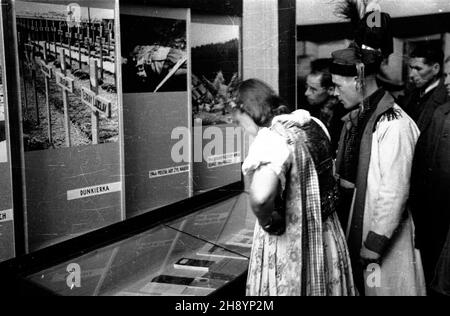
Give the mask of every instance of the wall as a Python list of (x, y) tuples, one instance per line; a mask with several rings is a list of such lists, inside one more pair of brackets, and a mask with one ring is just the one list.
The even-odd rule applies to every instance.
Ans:
[[(380, 5), (384, 11), (390, 13), (392, 17), (400, 17), (431, 14), (437, 13), (450, 12), (450, 2), (446, 0), (379, 0)], [(333, 13), (335, 7), (334, 3), (339, 2), (338, 0), (297, 0), (297, 24), (300, 25), (330, 23), (341, 22)]]
[(278, 50), (278, 0), (245, 0), (243, 6), (243, 41), (244, 45), (243, 58), (244, 63), (243, 68), (243, 75), (244, 79), (253, 78), (258, 78), (265, 81), (277, 91), (279, 88), (278, 79), (279, 81)]

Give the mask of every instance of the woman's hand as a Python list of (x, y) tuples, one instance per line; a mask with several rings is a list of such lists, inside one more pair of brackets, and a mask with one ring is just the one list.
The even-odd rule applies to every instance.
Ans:
[(274, 211), (271, 217), (269, 222), (265, 224), (260, 224), (264, 230), (268, 233), (272, 235), (280, 236), (284, 234), (286, 230), (286, 225), (285, 218), (278, 212)]

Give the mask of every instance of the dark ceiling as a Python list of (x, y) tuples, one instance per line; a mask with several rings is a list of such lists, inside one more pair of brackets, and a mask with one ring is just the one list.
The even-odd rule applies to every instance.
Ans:
[(142, 4), (152, 6), (191, 8), (194, 12), (198, 13), (221, 14), (237, 16), (242, 16), (242, 0), (121, 0), (128, 4)]
[[(450, 32), (450, 13), (442, 13), (440, 14), (396, 18), (392, 18), (392, 28), (394, 37), (403, 38), (424, 36), (428, 35), (445, 33)], [(297, 25), (297, 38), (299, 41), (326, 42), (336, 40), (351, 38), (353, 33), (352, 26), (350, 23), (332, 23), (328, 24), (308, 25)]]

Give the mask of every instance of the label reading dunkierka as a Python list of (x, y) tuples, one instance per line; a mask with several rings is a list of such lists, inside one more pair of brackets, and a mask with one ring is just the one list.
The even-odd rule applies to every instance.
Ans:
[(96, 196), (102, 195), (115, 192), (120, 192), (122, 187), (121, 182), (115, 182), (117, 183), (113, 183), (107, 184), (94, 186), (83, 188), (67, 191), (67, 200), (74, 200), (79, 199)]
[(13, 219), (13, 210), (3, 210), (5, 211), (0, 211), (0, 223), (5, 222), (12, 221)]
[(190, 171), (190, 165), (183, 165), (185, 166), (174, 167), (163, 169), (150, 171), (149, 175), (150, 179), (167, 176), (170, 176), (183, 173), (186, 173)]

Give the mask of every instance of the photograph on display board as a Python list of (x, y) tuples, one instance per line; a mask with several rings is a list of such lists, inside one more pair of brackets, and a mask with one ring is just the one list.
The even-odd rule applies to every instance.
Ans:
[(197, 123), (200, 119), (203, 125), (210, 125), (230, 123), (232, 122), (230, 113), (232, 97), (240, 79), (239, 63), (240, 47), (240, 29), (239, 25), (228, 25), (197, 23), (192, 23), (192, 94), (193, 118)]
[(22, 1), (16, 1), (16, 17), (19, 49), (20, 79), (22, 99), (23, 134), (25, 151), (31, 151), (72, 147), (87, 145), (118, 142), (119, 136), (119, 121), (115, 53), (114, 10), (86, 6), (87, 1), (79, 2), (83, 7), (77, 4), (63, 5), (56, 3), (42, 3)]
[(5, 116), (4, 94), (2, 79), (2, 68), (0, 65), (0, 163), (8, 162), (7, 153), (6, 135)]
[(129, 15), (121, 15), (121, 21), (122, 37), (121, 41), (122, 47), (122, 57), (123, 89), (124, 93), (147, 93), (166, 92), (187, 91), (187, 66), (188, 60), (186, 40), (186, 21), (180, 20)]

